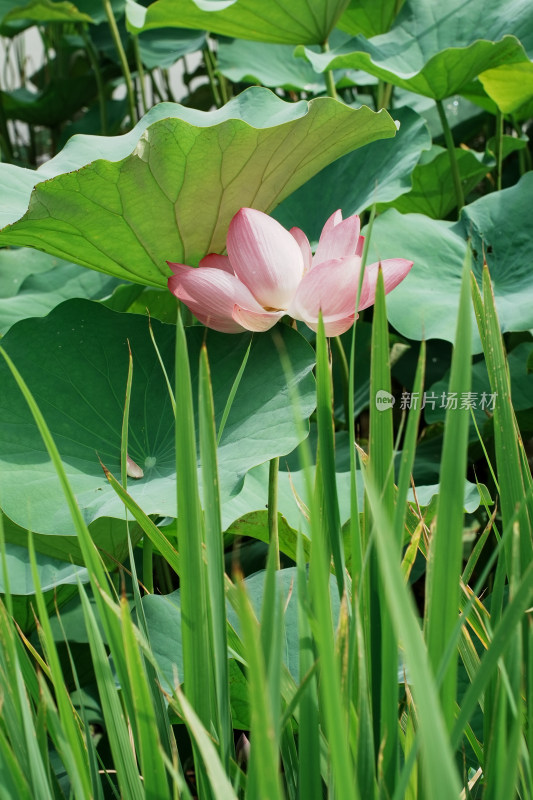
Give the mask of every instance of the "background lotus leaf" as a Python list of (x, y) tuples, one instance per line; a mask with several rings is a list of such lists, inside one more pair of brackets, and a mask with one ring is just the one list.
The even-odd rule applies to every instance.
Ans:
[(504, 64), (492, 69), (487, 70), (481, 74), (479, 78), (486, 92), (502, 111), (507, 114), (516, 112), (520, 107), (533, 100), (533, 63), (529, 61), (520, 63)]
[(88, 15), (79, 11), (75, 5), (67, 0), (60, 2), (52, 2), (52, 0), (34, 0), (23, 5), (18, 3), (16, 7), (10, 10), (3, 19), (3, 22), (7, 23), (17, 20), (29, 20), (35, 23), (64, 22), (93, 22), (93, 19)]
[(431, 139), (424, 119), (408, 108), (394, 110), (394, 116), (400, 123), (399, 131), (392, 142), (385, 141), (375, 142), (358, 151), (349, 154), (327, 167), (290, 196), (272, 214), (287, 227), (300, 226), (312, 240), (317, 241), (326, 218), (340, 207), (345, 217), (351, 214), (360, 212), (374, 203), (391, 201), (411, 189), (411, 177), (422, 152), (431, 146)]
[(293, 0), (289, 3), (271, 3), (254, 0), (170, 0), (159, 0), (146, 8), (131, 0), (127, 0), (126, 11), (130, 29), (136, 32), (148, 29), (175, 26), (205, 30), (226, 36), (265, 42), (292, 44), (313, 44), (325, 42), (350, 0)]
[(339, 21), (338, 28), (353, 35), (362, 34), (368, 38), (384, 33), (389, 30), (404, 0), (350, 0), (349, 5)]
[[(399, 256), (414, 260), (414, 265), (408, 276), (387, 298), (387, 309), (390, 322), (402, 335), (415, 340), (439, 338), (454, 342), (462, 266), (469, 237), (472, 242), (474, 272), (479, 279), (485, 253), (491, 275), (500, 325), (503, 331), (524, 331), (533, 328), (533, 245), (530, 234), (531, 206), (533, 195), (533, 173), (526, 173), (516, 186), (485, 196), (463, 209), (461, 219), (455, 223), (433, 220), (418, 214), (401, 215), (394, 208), (376, 218), (372, 233), (369, 254), (370, 261)], [(476, 353), (482, 350), (472, 310), (473, 349)]]
[(44, 253), (28, 248), (19, 249), (0, 249), (0, 335), (5, 333), (14, 323), (28, 317), (45, 315), (64, 300), (79, 297), (97, 300), (109, 297), (117, 285), (117, 279), (84, 269), (78, 265), (66, 262)]
[(387, 82), (435, 99), (441, 100), (457, 92), (480, 73), (500, 65), (529, 61), (527, 53), (533, 50), (533, 17), (529, 3), (518, 0), (510, 0), (503, 5), (500, 0), (452, 0), (446, 3), (436, 3), (432, 0), (407, 0), (389, 33), (367, 39), (361, 34), (339, 47), (321, 55), (305, 49), (305, 55), (317, 71), (342, 68), (363, 69)]
[[(218, 42), (217, 51), (217, 62), (219, 71), (232, 82), (258, 83), (268, 87), (280, 87), (290, 91), (305, 91), (319, 94), (327, 92), (325, 76), (316, 72), (308, 62), (294, 55), (294, 47), (289, 45), (252, 42), (239, 39), (229, 39), (221, 37)], [(372, 80), (369, 76), (354, 72), (339, 71), (334, 74), (336, 84), (342, 86), (353, 84), (358, 77), (360, 83)], [(342, 39), (347, 38), (341, 34)]]
[[(412, 189), (384, 206), (393, 206), (402, 213), (422, 213), (434, 219), (444, 219), (457, 206), (457, 201), (448, 152), (438, 145), (433, 145), (429, 152), (424, 152), (412, 173)], [(466, 197), (495, 163), (488, 163), (485, 157), (469, 149), (456, 148), (455, 153), (463, 190)], [(379, 204), (379, 209), (383, 210), (383, 204)]]
[[(133, 376), (128, 445), (129, 454), (144, 471), (143, 479), (127, 483), (131, 494), (148, 515), (176, 516), (176, 487), (173, 416), (165, 380), (149, 334), (147, 318), (130, 314), (119, 314), (91, 301), (74, 300), (65, 302), (44, 318), (25, 320), (14, 325), (1, 342), (27, 382), (46, 419), (60, 451), (70, 481), (87, 523), (102, 517), (125, 518), (125, 509), (104, 477), (98, 458), (118, 477), (122, 420), (128, 362), (128, 342), (133, 354)], [(303, 337), (288, 326), (278, 326), (275, 332), (255, 336), (250, 355), (219, 445), (220, 486), (224, 498), (239, 490), (247, 470), (276, 456), (290, 453), (299, 442), (278, 347), (280, 335), (290, 360), (303, 414), (308, 417), (314, 408), (313, 351)], [(55, 536), (72, 535), (72, 524), (57, 477), (21, 394), (2, 359), (0, 366), (0, 505), (12, 521), (26, 529)], [(187, 330), (191, 369), (195, 381), (200, 348), (205, 338), (210, 360), (217, 425), (250, 340), (250, 335), (225, 335), (196, 326)], [(171, 383), (173, 379), (175, 326), (152, 321), (153, 331)]]
[(251, 206), (267, 212), (321, 169), (349, 151), (380, 138), (394, 136), (396, 128), (385, 110), (376, 114), (365, 107), (355, 110), (329, 98), (319, 98), (310, 102), (287, 103), (265, 88), (250, 88), (218, 111), (202, 112), (171, 103), (154, 107), (130, 133), (117, 137), (74, 136), (61, 153), (36, 172), (0, 163), (0, 180), (6, 188), (0, 207), (0, 243), (34, 247), (114, 276), (163, 287), (170, 272), (165, 260), (194, 264), (208, 252), (223, 252), (229, 221), (240, 207)]

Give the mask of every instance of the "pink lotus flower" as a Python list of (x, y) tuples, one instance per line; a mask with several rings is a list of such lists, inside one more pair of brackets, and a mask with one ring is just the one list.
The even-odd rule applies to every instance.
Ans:
[[(307, 237), (299, 228), (288, 231), (271, 217), (257, 210), (243, 207), (231, 220), (227, 238), (227, 256), (211, 254), (204, 257), (197, 268), (167, 261), (174, 274), (168, 281), (169, 290), (187, 305), (201, 323), (220, 332), (266, 331), (285, 315), (303, 322), (316, 332), (320, 309), (323, 317), (326, 335), (335, 337), (350, 328), (354, 320), (364, 238), (360, 234), (360, 221), (357, 214), (342, 220), (342, 211), (336, 211), (325, 223), (314, 257)], [(403, 259), (388, 259), (366, 266), (357, 310), (371, 306), (374, 302), (378, 270), (381, 265), (387, 294), (406, 277), (413, 263)]]

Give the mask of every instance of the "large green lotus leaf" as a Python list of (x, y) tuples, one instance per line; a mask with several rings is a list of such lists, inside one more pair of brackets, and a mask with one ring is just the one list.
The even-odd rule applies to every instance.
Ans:
[[(33, 610), (36, 606), (34, 597), (35, 591), (27, 548), (6, 542), (4, 546), (5, 557), (14, 618), (24, 633), (29, 634), (35, 627), (35, 619)], [(55, 606), (60, 607), (77, 592), (77, 581), (84, 583), (89, 582), (89, 575), (85, 568), (37, 553), (36, 560), (40, 584), (49, 613), (53, 613)], [(0, 569), (0, 594), (4, 595), (6, 591), (3, 570)]]
[[(523, 331), (533, 328), (533, 273), (530, 266), (533, 260), (533, 241), (530, 234), (531, 203), (533, 198), (533, 173), (527, 173), (516, 186), (484, 197), (463, 209), (460, 221), (455, 223), (434, 220), (418, 214), (402, 215), (392, 208), (375, 219), (369, 254), (370, 261), (392, 257), (413, 259), (414, 265), (406, 279), (386, 297), (389, 321), (402, 335), (415, 340), (438, 338), (454, 342), (462, 268), (468, 237), (472, 240), (475, 274), (479, 278), (485, 252), (492, 279), (501, 331)], [(473, 353), (481, 352), (481, 345), (472, 311), (473, 337)]]
[(131, 132), (121, 137), (75, 136), (60, 154), (35, 172), (0, 163), (0, 182), (6, 186), (0, 205), (0, 243), (30, 246), (115, 276), (154, 286), (165, 286), (170, 272), (165, 260), (194, 264), (208, 252), (223, 252), (230, 219), (241, 207), (251, 206), (267, 212), (321, 169), (349, 151), (380, 138), (393, 136), (396, 129), (387, 112), (376, 114), (365, 107), (355, 110), (329, 98), (319, 98), (310, 102), (286, 103), (268, 90), (254, 86), (219, 110), (204, 113), (175, 104), (162, 104), (152, 109)]
[[(183, 676), (183, 668), (181, 638), (180, 594), (178, 590), (168, 595), (147, 595), (142, 601), (147, 623), (151, 647), (158, 664), (171, 686), (176, 667), (179, 676)], [(296, 587), (296, 568), (287, 568), (277, 571), (276, 576), (277, 583), (284, 599), (282, 606), (284, 610), (284, 660), (295, 680), (299, 681), (298, 657), (300, 647), (298, 631), (298, 601)], [(265, 571), (260, 571), (246, 578), (244, 582), (247, 592), (256, 615), (260, 618), (264, 591)], [(330, 592), (334, 625), (338, 620), (340, 605), (336, 580), (332, 574), (330, 578)], [(227, 607), (228, 620), (238, 632), (240, 627), (237, 614), (228, 602)]]
[(505, 64), (482, 73), (479, 78), (486, 92), (502, 111), (507, 114), (516, 112), (521, 107), (533, 100), (533, 62), (529, 61), (521, 63)]
[[(68, 584), (76, 586), (78, 579), (83, 583), (90, 581), (88, 571), (83, 567), (50, 557), (36, 552), (37, 570), (42, 591), (46, 592), (60, 585)], [(5, 552), (9, 585), (9, 590), (13, 595), (35, 595), (35, 588), (28, 551), (25, 547), (6, 542), (5, 547)], [(6, 589), (3, 570), (0, 570), (0, 593), (5, 595)]]
[[(302, 531), (309, 537), (310, 531), (309, 519), (301, 512), (307, 505), (305, 473), (299, 469), (292, 469), (288, 472), (283, 469), (285, 459), (281, 459), (281, 467), (278, 479), (278, 509), (292, 529)], [(264, 509), (268, 500), (268, 465), (260, 465), (246, 474), (242, 490), (236, 495), (224, 503), (222, 510), (222, 523), (225, 530), (229, 529), (235, 521), (251, 512)], [(339, 508), (341, 523), (347, 522), (350, 515), (350, 473), (337, 471), (336, 477), (339, 499)], [(362, 505), (363, 489), (362, 481), (358, 481), (359, 500)]]
[(0, 297), (2, 301), (17, 295), (27, 277), (47, 272), (56, 264), (61, 262), (48, 255), (32, 249), (0, 249)]
[(24, 88), (16, 89), (11, 92), (0, 92), (0, 97), (6, 117), (36, 125), (57, 126), (69, 118), (83, 106), (90, 103), (96, 94), (96, 82), (92, 74), (66, 78), (61, 77), (52, 79), (42, 92), (34, 92)]
[[(394, 207), (402, 213), (422, 213), (434, 219), (444, 219), (457, 205), (455, 188), (450, 167), (449, 154), (445, 148), (434, 145), (428, 153), (423, 153), (419, 162), (413, 171), (411, 190), (385, 205)], [(471, 150), (456, 148), (455, 153), (465, 197), (486, 174), (491, 165), (486, 163), (480, 155)], [(380, 210), (384, 210), (381, 203)]]
[(80, 266), (63, 261), (47, 254), (28, 248), (0, 250), (0, 335), (4, 334), (15, 322), (33, 316), (42, 316), (48, 313), (63, 300), (78, 297), (96, 300), (110, 296), (117, 285), (117, 279), (84, 269)]
[(457, 92), (470, 81), (481, 73), (504, 64), (528, 61), (527, 51), (533, 50), (533, 17), (529, 0), (509, 0), (503, 5), (500, 0), (452, 0), (446, 3), (436, 3), (432, 0), (408, 0), (388, 33), (368, 39), (360, 35), (341, 46), (321, 55), (305, 49), (305, 55), (317, 71), (341, 68), (363, 69), (387, 82), (435, 99), (443, 99)]
[(146, 8), (131, 0), (127, 0), (126, 11), (129, 27), (134, 33), (153, 28), (180, 27), (204, 30), (231, 37), (257, 41), (290, 44), (321, 44), (327, 40), (337, 21), (348, 4), (349, 0), (293, 0), (289, 3), (279, 2), (258, 2), (254, 0), (159, 0)]
[[(124, 518), (125, 509), (104, 477), (98, 458), (119, 477), (121, 429), (128, 362), (128, 341), (133, 354), (133, 382), (129, 430), (129, 455), (144, 471), (143, 479), (128, 481), (131, 494), (148, 515), (176, 516), (175, 464), (173, 416), (166, 383), (151, 340), (146, 317), (117, 313), (89, 300), (71, 300), (60, 305), (45, 318), (25, 320), (14, 325), (1, 342), (27, 382), (54, 436), (70, 481), (87, 523), (101, 517)], [(293, 421), (290, 395), (279, 354), (279, 335), (289, 356), (304, 416), (309, 416), (314, 407), (313, 350), (301, 335), (287, 326), (278, 326), (275, 332), (254, 336), (251, 353), (229, 416), (218, 450), (221, 492), (224, 498), (239, 490), (246, 472), (256, 465), (292, 451), (300, 439)], [(58, 479), (26, 405), (4, 361), (0, 366), (0, 506), (16, 524), (42, 534), (73, 535), (72, 525)], [(189, 328), (187, 333), (193, 381), (196, 381), (200, 349), (205, 337), (211, 366), (217, 425), (250, 340), (250, 335), (224, 335), (198, 327)], [(173, 379), (175, 327), (152, 320), (154, 334), (171, 383)]]
[(163, 69), (171, 67), (178, 59), (187, 54), (199, 50), (205, 46), (206, 32), (175, 29), (148, 31), (138, 36), (139, 50), (143, 64), (149, 69), (159, 67)]
[(34, 0), (24, 5), (19, 5), (8, 12), (2, 21), (8, 23), (15, 20), (28, 20), (34, 23), (88, 23), (93, 22), (92, 18), (86, 14), (79, 11), (77, 7), (72, 3), (66, 0), (62, 2), (54, 2), (51, 0)]
[[(235, 83), (243, 82), (259, 84), (272, 88), (279, 87), (291, 91), (307, 91), (315, 94), (326, 93), (327, 88), (324, 75), (316, 73), (311, 65), (303, 59), (294, 56), (294, 47), (289, 45), (252, 42), (240, 39), (229, 39), (221, 38), (218, 43), (217, 54), (217, 63), (219, 71), (230, 80)], [(341, 82), (355, 84), (357, 73), (345, 76), (345, 72), (339, 71), (334, 76), (337, 84)], [(359, 73), (360, 83), (363, 75)], [(350, 77), (355, 78), (351, 82)]]
[(341, 207), (344, 216), (360, 212), (374, 203), (391, 201), (411, 189), (411, 176), (423, 150), (431, 146), (431, 138), (423, 118), (408, 108), (395, 110), (395, 116), (400, 123), (400, 128), (393, 142), (384, 141), (372, 143), (360, 150), (345, 156), (327, 167), (284, 201), (274, 212), (274, 216), (287, 227), (297, 226), (303, 229), (312, 241), (317, 241), (327, 217)]
[(390, 28), (403, 2), (396, 0), (350, 0), (349, 5), (339, 21), (337, 27), (353, 36), (361, 34), (368, 38), (387, 32)]
[[(106, 517), (97, 517), (89, 526), (91, 537), (99, 550), (108, 569), (113, 570), (128, 557), (128, 531), (132, 546), (136, 545), (143, 536), (142, 530), (136, 522), (128, 521)], [(45, 556), (59, 561), (83, 565), (84, 563), (82, 551), (77, 537), (71, 530), (69, 535), (63, 535), (57, 534), (51, 535), (32, 532), (33, 541), (36, 552)], [(28, 545), (28, 529), (20, 526), (4, 514), (4, 531), (6, 542), (24, 548), (27, 553)]]

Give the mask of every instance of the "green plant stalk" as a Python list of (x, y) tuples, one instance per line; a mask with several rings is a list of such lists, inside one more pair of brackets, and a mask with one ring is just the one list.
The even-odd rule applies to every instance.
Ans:
[(386, 82), (380, 79), (378, 83), (377, 104), (377, 110), (383, 108), (388, 109), (391, 101), (392, 91), (393, 87), (392, 84)]
[(220, 90), (222, 98), (222, 101), (224, 105), (228, 102), (232, 95), (232, 84), (228, 81), (224, 75), (219, 72), (218, 75)]
[(239, 386), (250, 354), (253, 338), (251, 338), (239, 369), (231, 388), (228, 398), (223, 411), (217, 435), (217, 446), (220, 444), (221, 438)]
[(502, 174), (503, 152), (503, 115), (500, 109), (498, 107), (496, 115), (496, 132), (495, 136), (496, 148), (496, 190), (501, 192), (502, 186)]
[(13, 616), (13, 602), (10, 589), (9, 572), (7, 562), (5, 547), (5, 539), (3, 517), (3, 513), (0, 509), (0, 555), (3, 583), (4, 589), (2, 598), (5, 605), (10, 616)]
[(87, 29), (88, 25), (84, 23), (80, 26), (80, 35), (83, 40), (87, 54), (96, 81), (99, 103), (100, 121), (101, 135), (108, 135), (108, 129), (107, 106), (106, 100), (105, 87), (101, 72), (97, 54)]
[(147, 113), (148, 108), (146, 96), (144, 68), (143, 67), (137, 35), (132, 35), (132, 41), (135, 61), (137, 69), (141, 99), (141, 102), (143, 114)]
[(455, 191), (457, 206), (458, 217), (464, 205), (464, 197), (460, 173), (455, 151), (455, 146), (452, 134), (446, 115), (443, 104), (441, 100), (435, 100), (443, 131), (445, 141), (449, 156), (451, 170)]
[(222, 108), (223, 103), (216, 79), (212, 54), (208, 45), (203, 48), (202, 52), (213, 96), (217, 108)]
[(408, 507), (407, 502), (408, 491), (415, 457), (419, 423), (422, 409), (422, 393), (425, 367), (426, 351), (426, 344), (424, 339), (421, 343), (418, 363), (413, 388), (413, 398), (420, 398), (420, 402), (410, 409), (400, 463), (400, 470), (394, 520), (395, 535), (398, 542), (402, 543), (406, 515)]
[[(328, 69), (324, 74), (326, 86), (327, 93), (330, 97), (334, 99), (338, 99), (333, 71)], [(328, 52), (330, 48), (328, 40), (326, 39), (322, 46), (322, 52)]]
[(268, 494), (268, 521), (269, 539), (270, 547), (274, 549), (276, 570), (280, 569), (279, 527), (278, 524), (278, 486), (279, 464), (279, 456), (270, 460), (269, 465)]
[(143, 539), (142, 558), (142, 565), (143, 585), (148, 593), (153, 594), (154, 590), (153, 569), (153, 543), (146, 535)]
[(114, 15), (110, 0), (102, 0), (103, 6), (107, 17), (110, 30), (119, 58), (125, 82), (128, 101), (129, 112), (131, 119), (131, 128), (137, 123), (137, 115), (133, 83), (126, 56), (121, 40), (116, 21)]
[(14, 154), (8, 127), (1, 96), (0, 97), (0, 144), (2, 160), (12, 163), (14, 158)]
[[(310, 800), (322, 800), (322, 786), (320, 774), (319, 713), (316, 677), (313, 675), (303, 692), (300, 703), (299, 758), (299, 774), (298, 781), (300, 797)], [(297, 541), (297, 580), (299, 656), (300, 687), (306, 676), (316, 663), (312, 640), (309, 616), (309, 599), (307, 579), (301, 532)]]
[[(317, 389), (317, 419), (318, 435), (317, 474), (324, 505), (323, 520), (323, 532), (328, 545), (328, 557), (332, 553), (340, 598), (345, 591), (345, 567), (337, 489), (335, 478), (335, 453), (332, 398), (332, 385), (327, 338), (317, 333), (316, 351), (317, 355), (316, 377)], [(324, 331), (324, 325), (319, 323), (318, 331)]]
[(345, 416), (345, 422), (347, 430), (350, 431), (353, 429), (353, 416), (350, 416), (350, 370), (348, 362), (341, 338), (340, 336), (334, 336), (333, 341), (338, 355), (340, 368), (343, 394), (343, 404)]

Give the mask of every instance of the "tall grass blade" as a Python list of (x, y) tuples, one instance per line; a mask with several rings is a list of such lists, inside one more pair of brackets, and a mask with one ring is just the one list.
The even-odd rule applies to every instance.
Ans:
[(319, 488), (324, 504), (324, 524), (329, 548), (333, 556), (336, 577), (340, 596), (344, 594), (345, 582), (345, 569), (344, 556), (335, 473), (335, 455), (331, 371), (326, 337), (321, 332), (320, 324), (316, 344), (317, 364), (316, 368), (317, 398), (318, 452), (317, 462), (320, 466), (320, 474), (322, 478)]
[[(313, 674), (302, 695), (300, 702), (300, 721), (298, 741), (299, 755), (299, 773), (298, 780), (299, 796), (315, 800), (322, 800), (322, 784), (320, 772), (319, 722), (318, 695), (316, 679)], [(303, 681), (316, 662), (309, 620), (311, 611), (301, 533), (297, 541), (297, 580), (298, 616), (300, 685)]]
[(228, 651), (224, 578), (225, 570), (218, 475), (217, 454), (214, 414), (214, 407), (207, 351), (204, 345), (200, 355), (199, 388), (199, 421), (200, 453), (202, 468), (202, 483), (205, 514), (205, 535), (207, 566), (207, 595), (209, 599), (208, 607), (210, 612), (210, 650), (212, 654), (216, 701), (216, 716), (220, 758), (224, 767), (228, 772), (230, 758), (234, 753), (229, 688)]
[[(121, 795), (136, 800), (143, 800), (144, 792), (128, 727), (129, 719), (125, 716), (99, 628), (84, 587), (79, 583), (79, 588), (90, 650), (109, 742)], [(126, 695), (130, 694), (126, 688)]]
[[(426, 635), (429, 657), (436, 674), (456, 624), (459, 606), (459, 577), (462, 571), (464, 500), (464, 484), (466, 472), (468, 433), (470, 414), (468, 407), (461, 408), (458, 401), (457, 406), (448, 408), (445, 422), (436, 528), (431, 540), (426, 585)], [(464, 264), (454, 350), (452, 359), (448, 397), (460, 398), (470, 392), (471, 372), (471, 349), (470, 294), (469, 288), (471, 255), (468, 249)], [(442, 707), (447, 726), (451, 730), (454, 721), (457, 686), (457, 658), (451, 658), (440, 688)]]
[[(370, 624), (370, 646), (372, 685), (371, 689), (375, 747), (381, 750), (381, 767), (388, 792), (392, 794), (397, 778), (399, 765), (398, 758), (398, 685), (397, 678), (398, 656), (398, 645), (391, 618), (385, 611), (386, 601), (378, 566), (376, 553), (373, 549), (370, 554), (369, 584), (364, 596), (369, 598), (369, 606), (365, 612)], [(379, 489), (383, 507), (389, 518), (394, 519), (394, 454), (388, 324), (386, 314), (383, 276), (380, 269), (377, 282), (372, 333), (372, 353), (370, 387), (370, 421), (368, 469)], [(393, 542), (395, 556), (400, 564), (402, 535), (395, 535)], [(371, 513), (366, 515), (366, 543), (370, 540)]]
[[(197, 467), (197, 455), (190, 367), (185, 331), (179, 314), (176, 326), (176, 385), (175, 392), (177, 413), (175, 428), (178, 519), (177, 524), (180, 561), (185, 566), (180, 575), (181, 632), (182, 638), (184, 674), (185, 692), (205, 728), (210, 731), (213, 722), (212, 715), (215, 700), (209, 641), (209, 613), (206, 591), (206, 578), (203, 557), (204, 526), (199, 494)], [(196, 777), (200, 794), (209, 797), (209, 785), (201, 760), (195, 750)]]
[[(322, 725), (325, 730), (331, 759), (331, 774), (336, 794), (342, 793), (345, 800), (356, 800), (360, 795), (354, 782), (348, 732), (349, 709), (344, 708), (341, 685), (341, 671), (335, 651), (330, 589), (331, 544), (335, 541), (338, 509), (334, 507), (337, 500), (335, 482), (332, 422), (329, 412), (331, 401), (331, 385), (328, 356), (323, 322), (320, 316), (317, 334), (317, 395), (320, 399), (319, 420), (323, 427), (322, 436), (319, 430), (319, 453), (320, 469), (317, 467), (323, 495), (331, 505), (324, 518), (319, 514), (314, 496), (309, 486), (308, 504), (311, 510), (311, 554), (309, 580), (313, 625), (312, 629), (316, 643), (317, 654), (320, 661), (320, 692)], [(344, 590), (345, 581), (336, 574), (339, 590)], [(336, 526), (324, 532), (324, 524)], [(344, 565), (341, 551), (340, 557), (342, 570)], [(339, 567), (335, 561), (336, 572)]]
[(158, 728), (152, 693), (148, 681), (148, 676), (142, 655), (138, 646), (127, 600), (123, 597), (120, 604), (125, 656), (129, 675), (129, 685), (123, 690), (131, 693), (137, 718), (137, 727), (139, 739), (139, 745), (138, 749), (145, 795), (147, 799), (156, 800), (167, 797), (169, 793), (169, 787)]
[(78, 718), (74, 711), (66, 686), (43, 595), (41, 590), (32, 535), (28, 539), (28, 549), (35, 593), (35, 597), (39, 619), (39, 633), (55, 690), (55, 695), (64, 734), (62, 748), (59, 744), (59, 753), (69, 776), (73, 790), (77, 796), (89, 798), (93, 793), (91, 783), (87, 749), (83, 737)]
[(444, 718), (439, 701), (437, 688), (418, 620), (418, 616), (408, 589), (405, 584), (400, 564), (396, 556), (396, 546), (393, 540), (392, 521), (383, 508), (379, 489), (374, 483), (372, 476), (363, 468), (365, 475), (365, 486), (374, 523), (374, 539), (378, 553), (379, 565), (386, 602), (386, 612), (392, 618), (397, 638), (401, 641), (414, 700), (420, 734), (420, 744), (423, 754), (422, 765), (425, 795), (433, 800), (449, 800), (459, 795), (460, 786)]

